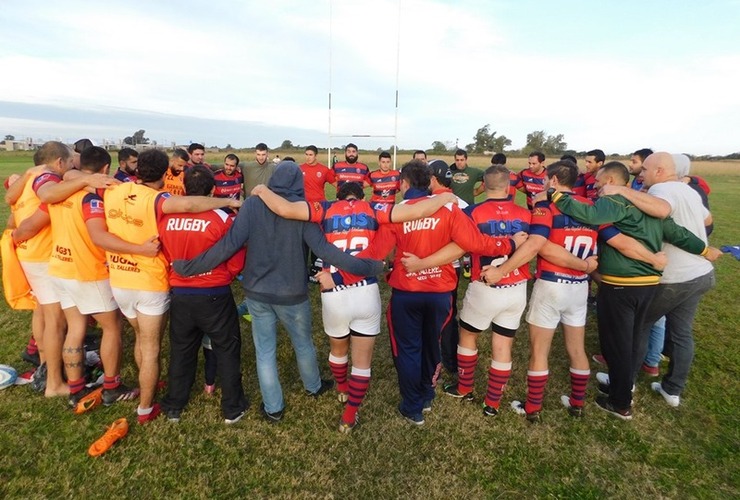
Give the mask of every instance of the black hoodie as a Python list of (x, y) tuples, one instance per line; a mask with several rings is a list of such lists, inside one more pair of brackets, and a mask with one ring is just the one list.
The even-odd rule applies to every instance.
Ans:
[[(176, 260), (173, 264), (175, 271), (184, 276), (190, 276), (208, 271), (227, 259), (244, 245), (248, 245), (242, 283), (247, 297), (265, 303), (281, 305), (293, 305), (307, 300), (308, 295), (306, 263), (307, 259), (307, 244), (323, 261), (355, 275), (372, 276), (382, 273), (383, 263), (375, 260), (354, 258), (327, 242), (319, 226), (313, 223), (283, 219), (272, 212), (259, 197), (250, 196), (239, 210), (233, 225), (220, 241), (207, 251), (188, 261)], [(277, 167), (268, 184), (271, 190), (290, 201), (304, 201), (303, 175), (296, 163), (283, 161)]]

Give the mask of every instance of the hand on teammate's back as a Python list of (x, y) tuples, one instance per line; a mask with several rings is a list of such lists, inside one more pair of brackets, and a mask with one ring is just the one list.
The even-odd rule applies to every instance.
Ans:
[(320, 285), (321, 290), (331, 290), (336, 286), (334, 281), (330, 272), (323, 270), (314, 276), (317, 280)]
[(403, 256), (400, 260), (403, 266), (407, 273), (417, 272), (423, 269), (420, 258), (414, 254), (409, 252), (403, 252)]

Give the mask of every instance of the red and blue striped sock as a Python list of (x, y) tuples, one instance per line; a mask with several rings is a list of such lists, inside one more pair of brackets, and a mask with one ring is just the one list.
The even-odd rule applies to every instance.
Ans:
[(346, 423), (351, 423), (355, 422), (357, 412), (368, 390), (371, 376), (371, 368), (361, 369), (353, 367), (351, 373), (349, 380), (349, 398), (344, 410), (342, 417), (342, 421)]
[(114, 377), (109, 377), (104, 375), (103, 386), (104, 390), (111, 390), (117, 388), (120, 384), (120, 375), (112, 376)]
[(339, 392), (348, 392), (349, 388), (347, 381), (348, 365), (348, 356), (341, 357), (337, 357), (330, 353), (329, 356), (329, 365), (337, 385), (335, 389)]
[(465, 348), (458, 345), (457, 350), (458, 372), (458, 394), (468, 394), (473, 391), (475, 367), (476, 367), (478, 359), (478, 351), (476, 350)]
[(545, 387), (549, 376), (549, 372), (547, 369), (542, 371), (528, 371), (527, 376), (527, 397), (524, 409), (527, 414), (540, 411), (541, 410)]
[(590, 369), (581, 370), (575, 369), (571, 367), (570, 370), (571, 388), (570, 403), (572, 407), (582, 407), (584, 404), (587, 384), (590, 377)]
[(75, 394), (81, 391), (85, 388), (85, 378), (84, 377), (74, 380), (68, 380), (68, 383), (70, 394)]
[(487, 391), (485, 402), (486, 405), (497, 409), (499, 408), (501, 398), (505, 387), (510, 377), (512, 364), (511, 362), (505, 363), (499, 362), (492, 360), (489, 372)]

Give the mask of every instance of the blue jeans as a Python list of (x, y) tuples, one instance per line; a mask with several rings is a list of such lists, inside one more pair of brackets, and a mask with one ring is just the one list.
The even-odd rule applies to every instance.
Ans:
[[(649, 328), (652, 323), (662, 316), (666, 316), (666, 328), (665, 347), (670, 356), (668, 370), (662, 380), (662, 389), (670, 395), (680, 395), (685, 387), (694, 355), (694, 342), (692, 328), (695, 314), (702, 296), (715, 285), (715, 279), (714, 270), (705, 275), (686, 282), (673, 284), (660, 284), (647, 313), (645, 325)], [(633, 373), (638, 373), (636, 368)]]
[(664, 315), (654, 323), (651, 328), (648, 343), (648, 349), (644, 361), (647, 366), (656, 367), (659, 365), (665, 341), (665, 331), (666, 319)]
[(252, 335), (255, 347), (257, 373), (264, 406), (267, 413), (274, 413), (283, 410), (285, 405), (277, 368), (277, 324), (278, 318), (289, 334), (296, 356), (299, 373), (305, 389), (313, 393), (320, 389), (321, 381), (314, 344), (312, 338), (312, 318), (309, 300), (295, 305), (278, 305), (247, 299), (248, 308), (252, 316)]

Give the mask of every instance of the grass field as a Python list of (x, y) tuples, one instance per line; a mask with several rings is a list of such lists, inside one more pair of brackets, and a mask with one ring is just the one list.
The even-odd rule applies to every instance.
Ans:
[[(376, 346), (371, 387), (361, 413), (361, 426), (349, 437), (336, 432), (341, 405), (331, 395), (315, 400), (304, 396), (289, 343), (281, 332), (279, 362), (287, 406), (284, 422), (269, 426), (258, 415), (259, 397), (249, 323), (242, 322), (244, 384), (253, 406), (239, 424), (226, 428), (220, 415), (218, 399), (201, 394), (201, 372), (190, 405), (178, 425), (163, 418), (142, 428), (134, 424), (135, 403), (122, 403), (77, 417), (66, 409), (66, 400), (46, 400), (23, 386), (0, 391), (0, 498), (52, 498), (84, 495), (91, 498), (228, 497), (414, 498), (740, 498), (740, 422), (738, 414), (740, 364), (738, 303), (740, 296), (739, 263), (727, 255), (717, 262), (717, 287), (704, 298), (695, 321), (696, 361), (680, 408), (670, 408), (649, 389), (649, 379), (639, 380), (635, 397), (635, 420), (623, 423), (598, 410), (594, 403), (595, 381), (590, 384), (585, 420), (573, 420), (560, 405), (559, 396), (568, 392), (568, 364), (559, 338), (554, 343), (542, 424), (533, 426), (509, 410), (492, 419), (483, 418), (479, 403), (466, 405), (440, 394), (423, 428), (411, 428), (396, 412), (399, 396), (385, 324)], [(716, 227), (710, 241), (716, 246), (740, 243), (740, 216), (736, 207), (740, 194), (740, 162), (696, 163), (692, 171), (705, 177), (712, 187), (711, 201)], [(0, 362), (26, 369), (18, 357), (29, 336), (29, 313), (10, 311), (4, 301), (0, 305)], [(528, 345), (526, 330), (521, 327), (515, 343), (514, 371), (501, 408), (524, 396)], [(129, 435), (102, 458), (90, 459), (85, 451), (113, 420), (125, 415), (132, 425)], [(328, 344), (321, 327), (317, 289), (312, 290), (315, 311), (314, 336), (323, 373), (328, 376)], [(31, 165), (29, 154), (0, 154), (0, 178)], [(490, 334), (483, 334), (475, 393), (485, 391), (484, 373), (490, 354)], [(131, 352), (132, 334), (125, 331), (124, 381), (134, 382), (137, 378)], [(597, 335), (592, 316), (587, 331), (587, 351), (597, 353)], [(471, 165), (484, 167), (489, 158), (471, 158)], [(522, 168), (526, 159), (512, 159), (512, 168)], [(361, 154), (374, 167), (377, 155)], [(223, 155), (209, 155), (208, 160), (217, 164)], [(303, 152), (290, 152), (301, 162)], [(0, 216), (7, 217), (7, 207), (1, 207)], [(251, 153), (242, 153), (243, 160), (251, 160)], [(462, 280), (460, 298), (467, 283)], [(163, 356), (163, 375), (168, 366)]]

